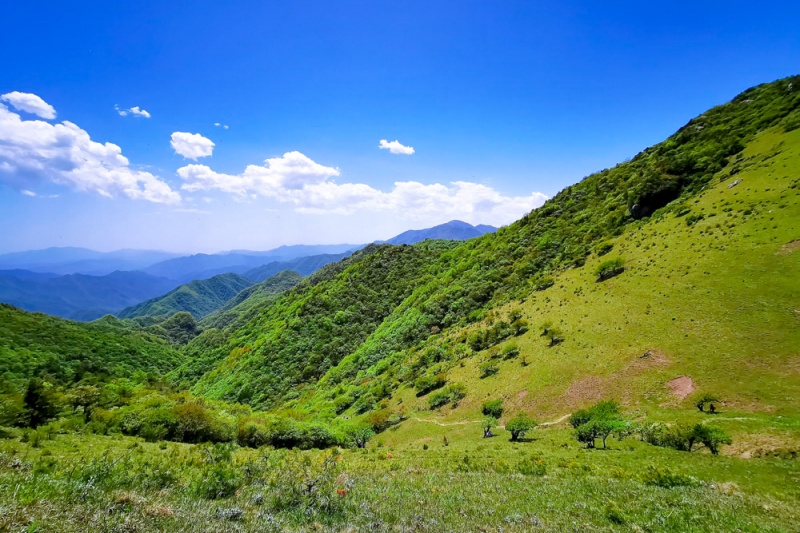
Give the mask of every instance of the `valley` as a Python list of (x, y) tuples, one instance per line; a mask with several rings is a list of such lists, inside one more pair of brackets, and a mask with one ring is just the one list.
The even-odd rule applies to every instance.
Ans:
[[(172, 531), (793, 531), (800, 518), (800, 246), (800, 76), (757, 86), (693, 119), (672, 136), (621, 164), (583, 178), (513, 224), (462, 240), (430, 239), (431, 233), (351, 249), (303, 256), (314, 269), (276, 269), (266, 260), (259, 275), (230, 272), (190, 282), (120, 313), (85, 324), (0, 306), (0, 529), (81, 531), (93, 523), (103, 530)], [(197, 268), (218, 268), (217, 257)], [(165, 274), (163, 265), (144, 272)]]

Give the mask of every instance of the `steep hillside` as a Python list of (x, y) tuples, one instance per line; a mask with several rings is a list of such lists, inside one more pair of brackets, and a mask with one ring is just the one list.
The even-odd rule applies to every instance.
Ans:
[(453, 220), (444, 224), (421, 230), (410, 230), (400, 234), (386, 241), (387, 243), (396, 245), (405, 244), (413, 244), (428, 239), (459, 240), (466, 240), (494, 232), (498, 229), (487, 225), (473, 226), (467, 223), (457, 220)]
[(92, 276), (81, 274), (58, 276), (50, 274), (42, 274), (21, 270), (0, 271), (0, 302), (5, 302), (32, 312), (41, 312), (71, 319), (88, 321), (98, 318), (106, 314), (115, 313), (127, 307), (162, 294), (176, 287), (177, 283), (171, 280), (156, 277), (140, 272), (116, 272), (103, 276)]
[(290, 270), (285, 270), (261, 282), (244, 289), (219, 309), (203, 318), (201, 325), (205, 328), (236, 329), (248, 322), (265, 306), (276, 296), (296, 286), (304, 277), (298, 273)]
[(429, 270), (441, 253), (455, 245), (444, 241), (429, 241), (416, 246), (371, 245), (338, 263), (328, 265), (262, 310), (256, 318), (230, 335), (230, 340), (214, 349), (214, 354), (220, 358), (230, 354), (231, 361), (209, 372), (197, 386), (197, 390), (211, 396), (232, 398), (264, 405), (275, 405), (280, 398), (290, 398), (297, 395), (296, 386), (316, 380), (359, 346), (382, 321), (422, 283), (429, 278)]
[(0, 380), (8, 380), (20, 387), (29, 377), (51, 376), (55, 380), (67, 383), (79, 381), (83, 375), (90, 373), (129, 378), (139, 371), (159, 376), (177, 366), (182, 360), (181, 355), (161, 339), (141, 332), (124, 330), (99, 324), (84, 324), (36, 313), (29, 313), (5, 304), (0, 304)]
[(170, 316), (178, 312), (185, 311), (191, 313), (197, 320), (218, 309), (244, 289), (253, 285), (253, 281), (237, 274), (229, 273), (215, 276), (206, 280), (196, 280), (180, 286), (166, 294), (127, 308), (118, 313), (119, 318), (153, 317), (158, 316)]
[[(731, 401), (746, 406), (750, 399), (769, 395), (771, 400), (756, 408), (785, 408), (797, 381), (794, 374), (797, 340), (793, 306), (798, 294), (796, 258), (773, 255), (798, 236), (796, 156), (800, 119), (800, 76), (756, 87), (694, 119), (666, 141), (644, 151), (630, 161), (591, 176), (565, 190), (521, 220), (492, 234), (451, 247), (438, 244), (364, 251), (315, 284), (303, 284), (277, 300), (256, 319), (233, 333), (219, 352), (229, 354), (216, 369), (204, 376), (194, 390), (208, 395), (272, 406), (292, 400), (291, 406), (331, 416), (349, 409), (355, 414), (380, 407), (391, 395), (408, 403), (415, 379), (444, 373), (448, 381), (470, 381), (468, 396), (473, 401), (500, 388), (492, 379), (518, 391), (521, 404), (542, 413), (559, 411), (556, 406), (582, 403), (615, 390), (596, 374), (620, 371), (631, 380), (630, 401), (640, 401), (663, 389), (665, 375), (637, 370), (648, 362), (671, 361), (669, 370), (711, 380), (708, 386), (730, 392)], [(483, 350), (517, 333), (520, 352), (544, 342), (545, 322), (560, 330), (553, 347), (518, 358), (488, 362), (487, 368), (520, 365), (506, 378), (477, 379), (478, 360), (495, 354)], [(603, 256), (627, 261), (623, 275), (598, 284), (594, 271)], [(673, 308), (658, 291), (682, 282), (697, 292), (681, 295), (670, 289), (677, 302)], [(425, 252), (428, 261), (423, 268), (398, 269), (397, 260)], [(625, 293), (607, 293), (640, 270), (642, 277)], [(734, 286), (761, 310), (732, 305)], [(703, 213), (699, 206), (721, 191), (730, 191), (729, 204), (711, 203)], [(373, 301), (383, 304), (377, 320), (358, 320)], [(769, 337), (774, 354), (765, 359), (756, 330)], [(694, 278), (679, 279), (694, 262), (706, 265)], [(735, 385), (740, 373), (762, 377), (739, 389)], [(750, 186), (745, 179), (755, 181), (769, 164), (768, 185)], [(693, 242), (708, 243), (709, 230), (722, 256)], [(351, 299), (338, 297), (343, 286), (363, 291)], [(683, 335), (680, 352), (665, 340)], [(554, 299), (566, 286), (575, 297)], [(619, 271), (619, 265), (610, 265), (604, 278)], [(358, 278), (373, 278), (370, 284), (352, 284)], [(572, 346), (575, 356), (556, 355)], [(661, 256), (637, 256), (646, 249)], [(528, 379), (540, 384), (536, 396)], [(625, 371), (618, 366), (622, 360), (633, 367)], [(760, 239), (766, 239), (770, 247), (759, 249)], [(773, 382), (770, 392), (756, 388)], [(572, 316), (570, 323), (553, 307)], [(640, 246), (621, 244), (633, 238)], [(752, 216), (763, 208), (765, 219)], [(733, 285), (734, 272), (744, 272)], [(687, 233), (679, 241), (677, 227)], [(612, 304), (604, 316), (595, 314)], [(752, 234), (757, 220), (760, 236)], [(579, 402), (563, 399), (577, 394)], [(648, 351), (657, 356), (637, 358)]]
[(244, 276), (255, 281), (260, 282), (268, 279), (283, 271), (290, 270), (298, 273), (303, 276), (309, 275), (315, 272), (327, 264), (333, 263), (351, 255), (351, 252), (336, 254), (323, 254), (298, 258), (288, 261), (280, 261), (272, 262), (244, 272)]

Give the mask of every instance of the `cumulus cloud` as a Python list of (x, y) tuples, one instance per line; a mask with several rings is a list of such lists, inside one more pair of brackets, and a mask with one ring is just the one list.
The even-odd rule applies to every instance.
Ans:
[(199, 158), (211, 156), (215, 145), (213, 141), (199, 134), (193, 134), (186, 132), (174, 132), (171, 136), (171, 145), (176, 153), (186, 158), (196, 160)]
[(13, 107), (18, 110), (33, 114), (45, 119), (53, 119), (57, 116), (54, 108), (37, 95), (29, 93), (24, 93), (15, 91), (1, 95), (0, 100), (8, 102)]
[(405, 146), (397, 140), (390, 142), (384, 139), (381, 139), (379, 144), (379, 148), (389, 150), (390, 153), (395, 154), (411, 155), (415, 152), (414, 148), (409, 146)]
[(119, 115), (124, 117), (130, 115), (135, 116), (133, 117), (151, 118), (151, 114), (147, 111), (137, 106), (125, 109), (120, 108), (115, 105), (115, 109)]
[(21, 191), (30, 191), (39, 183), (50, 182), (71, 187), (80, 191), (91, 191), (107, 197), (121, 196), (161, 203), (180, 203), (180, 195), (156, 176), (148, 172), (131, 169), (119, 146), (111, 143), (99, 143), (92, 140), (87, 132), (68, 120), (58, 124), (52, 124), (39, 120), (25, 120), (0, 103), (0, 181)]
[(508, 224), (543, 203), (547, 198), (543, 193), (533, 193), (528, 196), (513, 197), (505, 196), (488, 186), (460, 180), (449, 184), (425, 184), (413, 181), (395, 182), (391, 191), (382, 191), (364, 183), (337, 183), (332, 179), (340, 175), (339, 169), (319, 164), (297, 151), (287, 153), (280, 157), (267, 159), (263, 165), (248, 165), (243, 173), (234, 175), (216, 172), (206, 165), (192, 164), (178, 169), (177, 173), (184, 181), (183, 190), (190, 191), (220, 190), (243, 198), (262, 197), (293, 206), (297, 212), (315, 214), (351, 214), (363, 211), (384, 212), (392, 216), (423, 221), (436, 221), (445, 217), (462, 219), (474, 223)]

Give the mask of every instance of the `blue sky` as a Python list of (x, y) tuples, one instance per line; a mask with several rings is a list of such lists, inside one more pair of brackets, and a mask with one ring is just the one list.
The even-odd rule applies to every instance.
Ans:
[(795, 2), (675, 2), (652, 8), (649, 2), (403, 2), (297, 2), (18, 2), (3, 6), (0, 151), (0, 252), (56, 246), (83, 246), (104, 250), (132, 247), (188, 252), (271, 248), (280, 244), (365, 242), (456, 218), (474, 223), (507, 224), (582, 176), (613, 165), (668, 136), (692, 117), (753, 85), (800, 72), (800, 8)]

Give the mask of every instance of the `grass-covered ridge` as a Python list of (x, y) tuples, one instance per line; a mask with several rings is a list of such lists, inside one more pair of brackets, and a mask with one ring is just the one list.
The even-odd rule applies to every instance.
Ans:
[[(694, 119), (667, 140), (640, 153), (630, 161), (588, 177), (565, 190), (521, 220), (490, 235), (433, 253), (417, 245), (418, 252), (379, 253), (377, 259), (365, 252), (341, 264), (339, 273), (312, 285), (302, 285), (277, 300), (260, 318), (232, 333), (224, 349), (229, 355), (216, 368), (201, 379), (196, 392), (268, 405), (298, 397), (290, 406), (334, 415), (353, 404), (357, 412), (379, 408), (380, 402), (426, 374), (435, 374), (473, 352), (467, 341), (472, 323), (483, 321), (495, 343), (509, 336), (512, 308), (491, 314), (497, 306), (538, 295), (547, 300), (548, 309), (526, 305), (522, 310), (533, 327), (549, 319), (555, 281), (574, 279), (572, 289), (588, 314), (599, 303), (586, 295), (589, 290), (598, 297), (636, 270), (627, 257), (614, 268), (627, 273), (597, 284), (598, 262), (620, 258), (622, 247), (614, 240), (637, 232), (643, 248), (670, 246), (662, 221), (671, 216), (682, 219), (672, 224), (688, 233), (686, 245), (709, 235), (699, 213), (690, 213), (693, 203), (709, 196), (708, 188), (727, 176), (734, 176), (782, 153), (788, 157), (795, 145), (800, 103), (800, 78), (796, 77), (756, 87)], [(793, 176), (782, 169), (773, 187), (752, 190), (751, 202), (770, 201), (777, 192), (790, 200), (777, 227), (766, 230), (777, 239), (793, 240)], [(742, 255), (685, 252), (685, 259), (667, 256), (659, 268), (681, 272), (695, 261), (707, 260), (711, 272), (737, 264)], [(355, 318), (347, 300), (336, 297), (340, 290), (356, 291), (355, 286), (365, 289), (355, 299), (385, 303), (379, 320), (365, 322)], [(644, 283), (623, 305), (652, 306), (654, 285)], [(695, 305), (718, 300), (704, 296), (699, 303), (692, 296), (677, 315), (658, 319), (689, 321)], [(395, 262), (423, 250), (428, 260), (423, 269), (407, 269)], [(748, 251), (752, 245), (741, 228), (727, 228), (726, 234), (733, 244)], [(602, 355), (570, 367), (572, 372), (608, 363)], [(297, 330), (310, 310), (322, 318), (313, 327)], [(588, 340), (572, 331), (561, 349)], [(616, 325), (629, 339), (646, 331)], [(370, 285), (350, 283), (354, 275), (375, 279)], [(319, 380), (317, 389), (297, 389), (298, 385)], [(627, 341), (631, 349), (646, 351), (649, 345)], [(552, 376), (562, 388), (569, 384), (568, 376)], [(764, 144), (768, 131), (780, 137), (774, 144)], [(721, 309), (715, 307), (704, 316), (713, 321)], [(710, 365), (718, 363), (721, 352), (706, 357)], [(716, 278), (697, 280), (711, 287)], [(521, 342), (533, 342), (533, 329)], [(742, 197), (744, 186), (730, 194)], [(285, 328), (302, 334), (277, 333)], [(732, 204), (726, 213), (728, 219), (736, 208)], [(695, 347), (706, 339), (692, 338)], [(608, 316), (615, 323), (622, 315)], [(383, 273), (398, 268), (390, 277)], [(565, 327), (581, 328), (572, 322)]]

